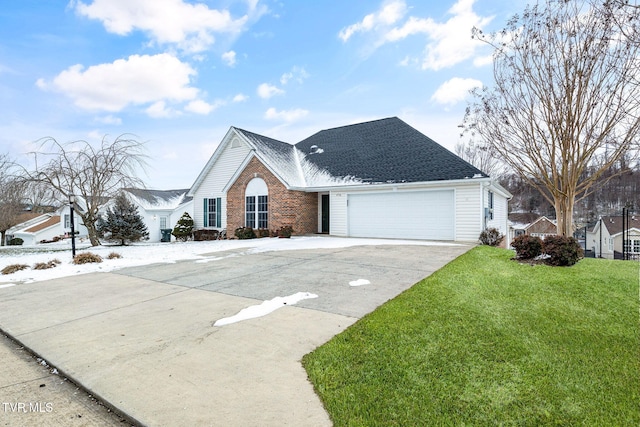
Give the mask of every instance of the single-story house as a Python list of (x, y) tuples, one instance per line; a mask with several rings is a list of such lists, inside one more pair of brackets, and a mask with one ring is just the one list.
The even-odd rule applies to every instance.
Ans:
[(194, 201), (194, 220), (196, 229), (228, 229), (231, 236), (236, 228), (247, 227), (276, 230), (283, 226), (292, 226), (294, 234), (325, 233), (335, 236), (417, 239), (476, 242), (483, 228), (494, 227), (507, 236), (507, 202), (512, 195), (487, 175), (396, 117), (322, 130), (294, 145), (234, 127), (230, 128), (188, 192)]
[(514, 238), (525, 234), (539, 237), (543, 239), (550, 235), (557, 235), (557, 225), (555, 221), (550, 219), (545, 216), (540, 216), (533, 213), (511, 213), (508, 215), (509, 221), (509, 231), (510, 239), (513, 240)]
[(23, 240), (23, 245), (33, 245), (45, 240), (49, 240), (60, 235), (60, 216), (52, 213), (38, 214), (33, 214), (27, 213), (20, 218), (21, 222), (7, 231), (5, 237), (5, 245), (13, 238), (19, 238)]
[[(596, 223), (593, 228), (587, 230), (586, 237), (586, 249), (592, 250), (596, 257), (611, 259), (621, 258), (623, 250), (623, 216), (602, 216)], [(629, 217), (629, 223), (628, 236), (625, 243), (630, 254), (635, 258), (640, 257), (640, 217), (635, 215)]]
[(149, 233), (149, 242), (159, 242), (162, 238), (162, 229), (173, 229), (182, 215), (186, 212), (193, 217), (193, 201), (192, 197), (187, 196), (189, 189), (173, 190), (156, 190), (132, 188), (126, 188), (124, 191), (130, 201), (138, 207), (138, 212), (142, 218), (146, 226)]

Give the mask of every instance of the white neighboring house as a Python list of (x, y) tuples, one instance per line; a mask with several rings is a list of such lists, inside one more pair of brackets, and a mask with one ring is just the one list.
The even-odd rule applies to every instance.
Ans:
[[(181, 216), (186, 212), (193, 218), (193, 198), (187, 196), (189, 189), (169, 190), (155, 190), (132, 188), (123, 189), (129, 200), (138, 207), (138, 212), (143, 219), (149, 233), (149, 242), (160, 242), (162, 238), (162, 234), (161, 230), (172, 230)], [(172, 235), (171, 240), (176, 240)]]
[[(616, 259), (620, 258), (623, 251), (622, 232), (623, 220), (623, 216), (602, 216), (591, 230), (587, 230), (586, 239), (586, 249), (594, 251), (595, 257), (611, 259)], [(626, 242), (627, 248), (632, 258), (636, 259), (640, 257), (640, 217), (632, 215), (629, 219), (629, 233)]]
[(59, 230), (60, 217), (54, 213), (36, 214), (26, 213), (21, 216), (21, 223), (7, 230), (5, 238), (5, 245), (13, 238), (19, 238), (23, 240), (23, 245), (34, 245), (43, 240), (49, 240), (56, 236), (60, 236), (60, 228)]
[[(25, 213), (22, 217), (22, 222), (6, 231), (5, 245), (13, 238), (21, 238), (23, 241), (23, 245), (34, 245), (44, 241), (51, 241), (54, 237), (67, 238), (71, 236), (70, 219), (70, 209), (67, 204), (53, 213), (37, 214)], [(74, 224), (77, 238), (83, 238), (87, 236), (87, 229), (83, 224), (81, 219), (78, 215), (74, 215)]]

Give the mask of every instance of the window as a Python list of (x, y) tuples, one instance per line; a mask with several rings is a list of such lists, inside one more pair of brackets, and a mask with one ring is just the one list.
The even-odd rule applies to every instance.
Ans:
[(167, 227), (167, 217), (160, 217), (160, 229), (166, 229)]
[(248, 227), (255, 228), (255, 196), (246, 196), (245, 222), (245, 226)]
[(245, 191), (245, 226), (253, 228), (268, 228), (268, 189), (265, 181), (260, 178), (254, 178), (249, 183)]
[(258, 196), (258, 228), (268, 228), (268, 196), (264, 195), (260, 195), (262, 196)]
[(203, 208), (204, 212), (204, 228), (210, 227), (221, 228), (221, 198), (204, 198)]
[(633, 253), (640, 253), (640, 240), (633, 240)]
[(70, 214), (65, 214), (64, 217), (64, 228), (70, 228)]

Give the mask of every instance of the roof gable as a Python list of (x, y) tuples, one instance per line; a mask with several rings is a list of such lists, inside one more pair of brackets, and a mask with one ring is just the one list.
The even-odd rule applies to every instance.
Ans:
[(327, 170), (316, 165), (303, 153), (293, 145), (241, 129), (234, 128), (255, 150), (256, 157), (288, 188), (298, 188), (360, 183), (351, 176), (341, 177), (332, 176)]
[(307, 155), (307, 160), (336, 177), (354, 177), (366, 183), (393, 183), (450, 180), (454, 180), (477, 177), (488, 177), (484, 173), (445, 148), (396, 117), (392, 117), (363, 123), (345, 126), (321, 131), (297, 143), (296, 147)]

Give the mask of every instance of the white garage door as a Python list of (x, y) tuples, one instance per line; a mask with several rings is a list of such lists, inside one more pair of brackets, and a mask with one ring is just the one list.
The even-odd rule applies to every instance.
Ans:
[(454, 190), (441, 190), (437, 191), (399, 192), (348, 194), (348, 219), (349, 235), (355, 237), (370, 237), (393, 238), (439, 240), (454, 240)]

